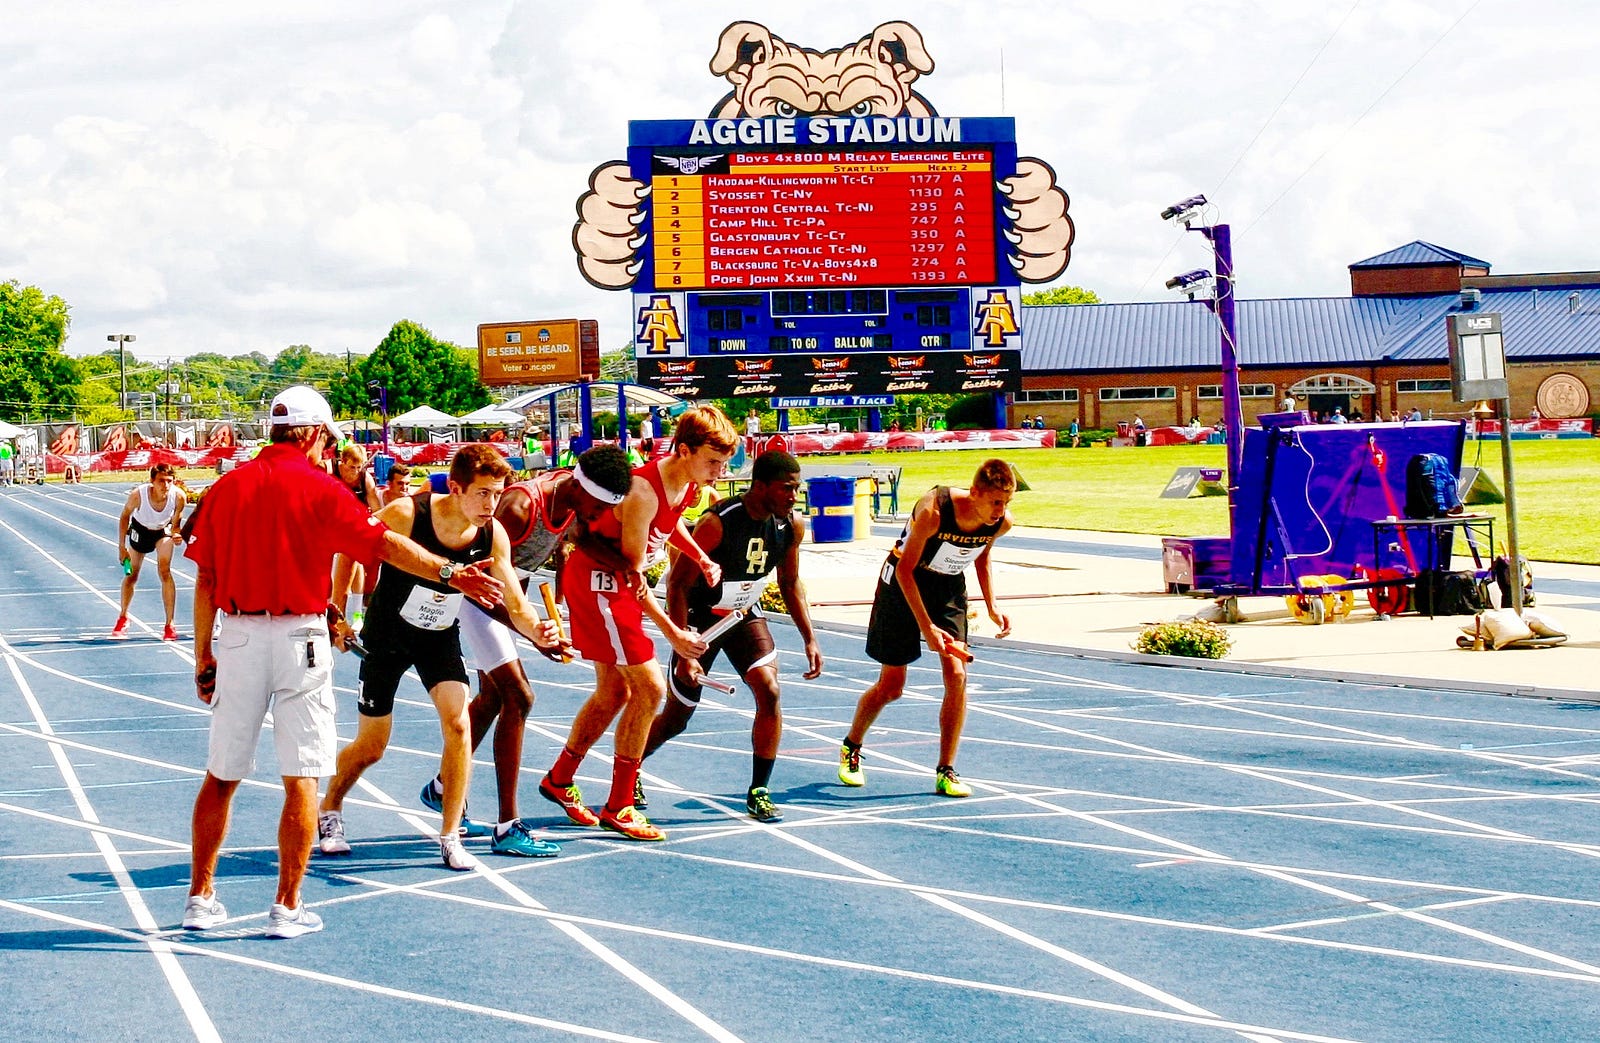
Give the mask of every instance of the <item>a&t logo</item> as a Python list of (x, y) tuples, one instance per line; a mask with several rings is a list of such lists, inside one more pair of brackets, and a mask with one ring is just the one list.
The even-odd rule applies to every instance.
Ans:
[(640, 309), (638, 317), (638, 341), (646, 346), (646, 355), (665, 355), (670, 353), (670, 346), (683, 342), (682, 326), (676, 310), (670, 297), (666, 295), (652, 295), (648, 306)]
[(974, 333), (980, 337), (984, 345), (990, 347), (1005, 347), (1007, 336), (1015, 336), (1018, 332), (1015, 312), (1010, 298), (1004, 289), (990, 289), (986, 300), (979, 302), (975, 309), (977, 321)]

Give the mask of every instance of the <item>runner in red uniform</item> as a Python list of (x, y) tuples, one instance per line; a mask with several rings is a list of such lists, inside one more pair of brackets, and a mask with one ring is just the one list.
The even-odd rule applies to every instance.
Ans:
[[(649, 728), (666, 689), (653, 644), (643, 631), (643, 614), (649, 614), (679, 655), (697, 660), (707, 649), (698, 636), (673, 624), (644, 583), (643, 569), (663, 556), (669, 541), (698, 563), (709, 584), (720, 582), (720, 569), (693, 539), (682, 519), (683, 509), (698, 500), (698, 487), (720, 477), (737, 444), (738, 434), (721, 410), (707, 406), (688, 410), (677, 422), (672, 455), (636, 468), (629, 495), (580, 539), (563, 572), (575, 649), (595, 666), (597, 688), (575, 717), (565, 748), (540, 784), (540, 794), (562, 806), (571, 820), (582, 825), (600, 825), (633, 840), (660, 841), (666, 836), (633, 807), (633, 793)], [(599, 816), (584, 805), (573, 777), (586, 754), (619, 714), (611, 794)], [(610, 566), (593, 542), (620, 551), (630, 569), (625, 573)]]

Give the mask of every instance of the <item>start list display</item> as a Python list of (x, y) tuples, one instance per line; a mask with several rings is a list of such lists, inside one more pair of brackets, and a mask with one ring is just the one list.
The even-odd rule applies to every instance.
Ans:
[(631, 175), (648, 187), (635, 302), (639, 381), (685, 397), (1007, 391), (1018, 389), (1020, 284), (1006, 254), (1004, 197), (995, 185), (1015, 172), (1016, 148), (1011, 119), (871, 117), (631, 122), (629, 160)]

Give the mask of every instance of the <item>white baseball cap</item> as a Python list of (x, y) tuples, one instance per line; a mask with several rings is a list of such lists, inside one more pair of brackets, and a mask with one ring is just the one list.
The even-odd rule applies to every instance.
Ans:
[(331, 439), (337, 442), (341, 436), (326, 399), (314, 388), (304, 385), (296, 385), (286, 388), (273, 398), (270, 413), (270, 423), (271, 427), (321, 426), (327, 431)]

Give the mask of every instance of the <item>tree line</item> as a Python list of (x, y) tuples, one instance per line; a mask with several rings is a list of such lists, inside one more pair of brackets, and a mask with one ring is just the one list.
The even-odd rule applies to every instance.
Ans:
[[(72, 316), (67, 301), (14, 279), (0, 283), (0, 418), (17, 424), (77, 419), (92, 426), (139, 419), (244, 417), (257, 415), (280, 389), (301, 382), (323, 390), (337, 415), (378, 416), (373, 384), (385, 387), (390, 416), (424, 404), (458, 416), (490, 403), (490, 391), (478, 380), (476, 351), (441, 339), (409, 318), (397, 321), (371, 352), (364, 355), (320, 353), (307, 345), (290, 345), (271, 358), (259, 351), (238, 355), (203, 352), (159, 364), (123, 356), (114, 344), (100, 352), (74, 357), (63, 352)], [(904, 396), (888, 414), (903, 418), (942, 415), (955, 404), (956, 395)], [(1062, 285), (1024, 296), (1028, 305), (1099, 303), (1093, 292)], [(636, 379), (632, 346), (602, 356), (602, 380), (617, 381)], [(856, 411), (816, 410), (791, 413), (795, 422), (853, 421)], [(752, 403), (731, 398), (717, 403), (738, 422)], [(766, 429), (774, 426), (771, 408), (760, 409)], [(129, 402), (118, 401), (125, 379)]]

